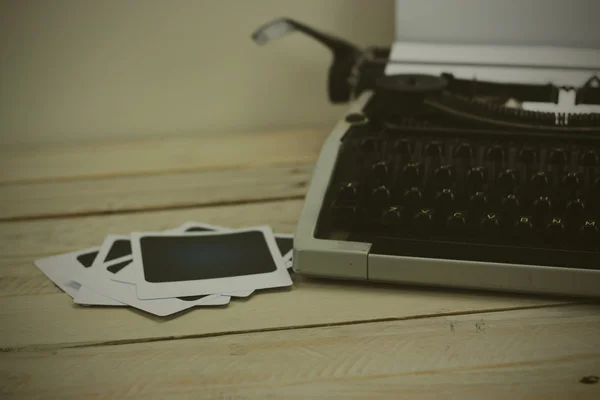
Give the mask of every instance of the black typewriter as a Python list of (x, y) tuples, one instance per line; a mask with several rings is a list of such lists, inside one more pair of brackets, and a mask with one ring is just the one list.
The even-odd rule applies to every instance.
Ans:
[[(495, 290), (586, 296), (600, 296), (600, 112), (558, 112), (527, 110), (518, 105), (529, 103), (557, 104), (562, 93), (572, 93), (575, 105), (600, 106), (600, 79), (592, 73), (583, 85), (575, 87), (543, 83), (510, 83), (460, 78), (449, 72), (437, 74), (418, 73), (385, 74), (385, 67), (390, 64), (390, 49), (373, 48), (362, 51), (350, 44), (289, 19), (280, 19), (261, 27), (252, 38), (261, 44), (290, 31), (303, 31), (331, 49), (334, 55), (329, 77), (329, 97), (333, 103), (350, 102), (350, 109), (336, 126), (322, 149), (295, 234), (293, 265), (295, 272), (315, 276)], [(600, 72), (600, 58), (594, 69)]]

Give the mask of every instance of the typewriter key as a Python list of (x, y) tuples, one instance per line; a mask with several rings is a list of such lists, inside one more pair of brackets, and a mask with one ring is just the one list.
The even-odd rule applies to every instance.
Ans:
[(475, 167), (470, 169), (467, 175), (467, 183), (471, 192), (476, 192), (481, 191), (485, 182), (485, 178), (484, 169), (481, 167)]
[(372, 204), (375, 207), (381, 209), (389, 207), (390, 203), (390, 193), (387, 187), (382, 185), (373, 190), (371, 198)]
[(583, 223), (580, 229), (582, 236), (583, 240), (588, 244), (593, 244), (597, 245), (600, 237), (600, 229), (597, 224), (595, 220), (588, 220)]
[(410, 163), (404, 168), (403, 175), (405, 187), (411, 187), (418, 186), (420, 182), (421, 178), (421, 171), (419, 165), (414, 163)]
[(397, 155), (404, 156), (410, 155), (412, 152), (412, 147), (410, 142), (406, 139), (402, 139), (395, 142), (393, 147), (394, 151)]
[(599, 160), (598, 156), (596, 152), (592, 150), (588, 150), (584, 152), (583, 152), (580, 159), (580, 164), (585, 167), (591, 167), (596, 166), (599, 164)]
[(579, 178), (578, 174), (574, 172), (571, 172), (564, 176), (562, 183), (565, 189), (569, 191), (573, 191), (578, 189), (580, 181)]
[(517, 157), (518, 161), (524, 164), (529, 164), (527, 165), (533, 164), (537, 162), (537, 155), (534, 149), (530, 148), (522, 148)]
[(442, 148), (441, 143), (437, 141), (433, 141), (433, 142), (428, 143), (425, 148), (426, 156), (429, 157), (436, 158), (438, 159), (442, 157)]
[(500, 222), (498, 216), (494, 213), (487, 213), (482, 219), (480, 223), (481, 229), (484, 234), (498, 234), (500, 226)]
[(553, 217), (547, 227), (546, 234), (547, 238), (554, 247), (559, 247), (561, 246), (565, 231), (565, 225), (562, 219), (558, 217)]
[(431, 210), (427, 209), (422, 209), (416, 213), (413, 219), (413, 226), (416, 232), (421, 235), (428, 235), (430, 231), (432, 223), (432, 214)]
[(547, 176), (545, 172), (536, 172), (532, 178), (532, 187), (537, 194), (541, 194), (542, 193), (547, 189), (549, 185), (549, 181)]
[(551, 210), (551, 202), (548, 196), (542, 196), (535, 200), (533, 204), (534, 210), (537, 216), (542, 217), (543, 217), (549, 214)]
[(404, 206), (412, 209), (415, 209), (421, 206), (422, 199), (422, 195), (421, 192), (418, 187), (413, 187), (405, 192), (404, 195)]
[(471, 159), (473, 155), (473, 151), (471, 145), (467, 143), (464, 143), (460, 145), (455, 149), (454, 156), (456, 159), (467, 160)]
[(452, 179), (452, 166), (448, 165), (443, 165), (436, 169), (436, 170), (434, 174), (435, 180), (439, 183), (449, 183)]
[(450, 232), (454, 234), (459, 234), (464, 233), (466, 226), (466, 217), (465, 213), (461, 212), (456, 212), (447, 218), (447, 227)]
[(516, 195), (512, 194), (509, 194), (511, 195), (505, 196), (502, 200), (502, 209), (504, 213), (508, 216), (512, 216), (516, 214), (518, 212), (520, 205), (520, 203)]
[(436, 194), (436, 207), (442, 210), (447, 211), (451, 208), (454, 202), (454, 194), (451, 189), (445, 188), (447, 189), (443, 189)]
[(487, 198), (483, 192), (478, 192), (474, 194), (476, 195), (471, 196), (470, 200), (469, 201), (469, 211), (472, 212), (483, 212), (487, 205)]
[(486, 160), (493, 163), (501, 163), (504, 159), (504, 151), (502, 147), (498, 146), (494, 146), (487, 151), (486, 156)]
[(557, 148), (550, 152), (549, 156), (548, 157), (548, 163), (553, 165), (562, 166), (566, 164), (567, 164), (567, 153), (565, 149), (563, 148)]
[(577, 200), (570, 201), (567, 205), (567, 212), (570, 218), (577, 218), (582, 216), (585, 210), (585, 203), (580, 199), (575, 199)]
[(533, 223), (529, 217), (520, 217), (518, 221), (516, 222), (515, 227), (515, 233), (518, 239), (523, 240), (529, 240), (533, 238), (534, 232)]
[(498, 187), (504, 191), (509, 193), (513, 191), (517, 183), (517, 179), (515, 171), (510, 169), (501, 172), (498, 178)]
[(382, 224), (386, 226), (396, 226), (400, 223), (401, 219), (401, 215), (399, 209), (395, 207), (391, 207), (383, 213), (382, 218)]
[(358, 200), (358, 184), (351, 182), (341, 186), (338, 193), (337, 201), (341, 203), (350, 203), (354, 202)]
[(376, 163), (372, 166), (372, 177), (378, 182), (376, 183), (382, 184), (386, 182), (388, 178), (389, 170), (389, 168), (388, 163), (384, 162), (385, 161), (381, 161)]

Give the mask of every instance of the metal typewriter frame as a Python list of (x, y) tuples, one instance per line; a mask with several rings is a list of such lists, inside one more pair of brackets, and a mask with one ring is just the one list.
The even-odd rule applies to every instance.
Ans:
[[(592, 297), (600, 297), (600, 270), (596, 270), (468, 261), (397, 256), (376, 255), (370, 253), (372, 244), (342, 240), (319, 239), (315, 237), (319, 217), (338, 157), (342, 138), (351, 125), (343, 119), (337, 123), (322, 148), (301, 213), (294, 238), (293, 268), (296, 273), (320, 277), (393, 282), (410, 284), (517, 292), (540, 293)], [(328, 95), (332, 103), (351, 103), (347, 113), (361, 112), (372, 96), (375, 79), (396, 61), (390, 58), (390, 48), (371, 47), (363, 50), (344, 40), (318, 31), (308, 26), (288, 18), (280, 18), (264, 25), (253, 33), (252, 38), (257, 44), (262, 45), (295, 31), (303, 32), (332, 51), (334, 58), (329, 70), (328, 85)], [(533, 59), (528, 65), (537, 65)]]
[[(342, 119), (335, 126), (322, 148), (302, 210), (294, 237), (293, 270), (298, 273), (311, 276), (447, 287), (530, 293), (591, 297), (600, 297), (600, 270), (587, 270), (583, 269), (452, 260), (446, 260), (412, 257), (390, 256), (370, 254), (371, 244), (338, 240), (324, 240), (315, 238), (316, 226), (337, 159), (342, 138), (351, 125)], [(347, 113), (360, 112), (374, 93), (367, 91), (351, 104)]]

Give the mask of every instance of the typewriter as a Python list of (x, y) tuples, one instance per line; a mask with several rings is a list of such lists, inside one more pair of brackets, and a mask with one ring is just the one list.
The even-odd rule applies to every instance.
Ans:
[[(328, 47), (334, 53), (328, 81), (329, 100), (334, 103), (350, 103), (347, 112), (334, 128), (321, 151), (295, 233), (293, 259), (294, 272), (311, 276), (401, 283), (405, 284), (590, 297), (600, 297), (600, 78), (600, 53), (579, 53), (581, 64), (558, 70), (555, 82), (546, 82), (532, 75), (532, 68), (523, 68), (518, 82), (478, 79), (457, 76), (450, 67), (440, 66), (419, 70), (390, 56), (391, 47), (362, 49), (291, 19), (278, 19), (263, 26), (252, 35), (259, 45), (291, 32), (302, 32)], [(532, 55), (539, 67), (552, 69), (552, 59), (542, 52)], [(570, 74), (586, 78), (579, 87), (559, 81)], [(552, 110), (569, 99), (574, 107), (570, 112)]]

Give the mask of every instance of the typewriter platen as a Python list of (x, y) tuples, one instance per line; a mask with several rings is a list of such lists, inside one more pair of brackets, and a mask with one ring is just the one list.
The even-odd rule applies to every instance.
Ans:
[(517, 106), (526, 102), (556, 104), (562, 92), (575, 93), (575, 104), (600, 105), (600, 79), (593, 75), (582, 87), (559, 87), (551, 84), (503, 83), (459, 79), (448, 73), (384, 75), (389, 49), (360, 50), (345, 41), (324, 34), (290, 19), (281, 19), (263, 26), (252, 37), (261, 44), (290, 31), (303, 31), (333, 50), (334, 57), (329, 76), (329, 98), (333, 103), (352, 102), (348, 111), (332, 132), (321, 151), (294, 239), (294, 271), (307, 275), (427, 285), (582, 296), (600, 296), (600, 112), (574, 113), (528, 111)]

